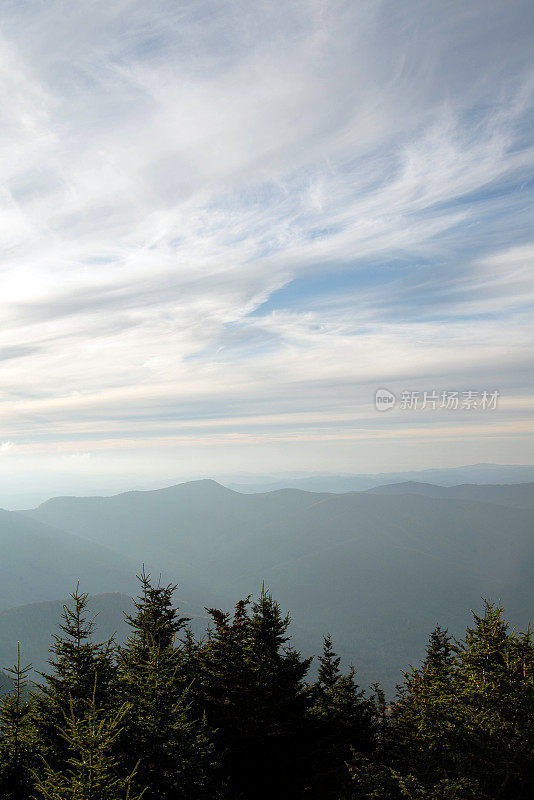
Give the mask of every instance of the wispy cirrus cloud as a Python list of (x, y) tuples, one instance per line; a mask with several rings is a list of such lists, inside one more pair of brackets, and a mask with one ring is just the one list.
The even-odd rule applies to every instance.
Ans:
[(5, 436), (27, 447), (65, 447), (77, 429), (98, 449), (115, 434), (113, 448), (136, 424), (143, 437), (175, 436), (184, 423), (224, 420), (239, 437), (243, 416), (264, 416), (302, 415), (304, 440), (308, 413), (321, 413), (323, 437), (351, 404), (360, 409), (354, 426), (363, 429), (374, 384), (488, 382), (515, 396), (533, 394), (527, 354), (532, 345), (532, 216), (534, 149), (528, 132), (533, 110), (534, 71), (528, 43), (533, 14), (529, 2), (472, 2), (468, 7), (394, 2), (201, 3), (135, 2), (45, 5), (31, 1), (3, 7), (0, 146), (7, 155), (0, 168), (0, 424)]

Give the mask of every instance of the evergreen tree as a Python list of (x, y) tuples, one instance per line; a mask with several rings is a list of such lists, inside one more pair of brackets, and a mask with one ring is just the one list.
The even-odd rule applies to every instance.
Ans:
[(87, 619), (88, 594), (80, 592), (79, 585), (71, 595), (73, 606), (64, 605), (62, 614), (61, 635), (54, 635), (49, 664), (53, 670), (42, 675), (45, 681), (37, 685), (38, 690), (34, 697), (34, 721), (46, 759), (53, 768), (59, 767), (66, 756), (66, 746), (64, 738), (59, 734), (63, 727), (65, 717), (70, 715), (72, 709), (76, 716), (80, 706), (84, 706), (96, 688), (95, 702), (99, 708), (109, 709), (114, 701), (116, 674), (114, 664), (111, 640), (103, 643), (93, 642), (94, 622)]
[(391, 717), (393, 741), (391, 747), (396, 762), (402, 770), (413, 772), (426, 785), (433, 785), (452, 774), (457, 774), (469, 735), (469, 716), (466, 712), (465, 699), (456, 678), (452, 640), (447, 631), (438, 626), (430, 635), (425, 658), (420, 669), (412, 668), (404, 674), (404, 684), (398, 688), (397, 702), (393, 704)]
[(379, 683), (373, 683), (370, 687), (372, 692), (369, 699), (373, 723), (373, 727), (375, 738), (375, 751), (380, 754), (383, 753), (388, 746), (391, 726), (390, 721), (389, 709), (384, 690)]
[(315, 722), (315, 753), (309, 795), (321, 798), (337, 798), (349, 779), (345, 764), (350, 760), (352, 750), (362, 753), (369, 753), (374, 748), (376, 735), (374, 723), (373, 705), (359, 688), (355, 681), (355, 671), (352, 666), (347, 674), (342, 674), (340, 667), (340, 658), (334, 652), (330, 635), (324, 637), (323, 653), (319, 658), (318, 680), (315, 686), (315, 700), (312, 712)]
[(260, 597), (248, 612), (248, 598), (238, 603), (233, 617), (216, 609), (209, 610), (215, 626), (202, 653), (201, 671), (208, 723), (215, 729), (221, 759), (220, 772), (226, 783), (226, 796), (230, 798), (299, 797), (308, 779), (309, 753), (309, 712), (313, 694), (304, 681), (312, 659), (304, 659), (289, 646), (290, 637), (286, 634), (291, 619), (282, 616), (279, 605), (263, 590)]
[(342, 800), (489, 800), (488, 795), (482, 794), (476, 784), (468, 779), (453, 779), (445, 778), (426, 788), (413, 774), (403, 775), (391, 767), (382, 763), (378, 763), (365, 757), (356, 755), (349, 767), (350, 775), (350, 787), (342, 796)]
[(319, 800), (522, 800), (534, 797), (534, 645), (530, 628), (522, 633), (510, 629), (500, 604), (486, 602), (482, 614), (475, 614), (463, 641), (456, 642), (440, 626), (431, 633), (423, 663), (407, 671), (394, 703), (388, 704), (380, 687), (375, 684), (368, 700), (357, 685), (353, 668), (344, 673), (330, 637), (326, 635), (315, 684), (306, 684), (310, 663), (291, 647), (288, 617), (264, 589), (257, 602), (239, 601), (232, 615), (215, 609), (208, 610), (213, 624), (204, 640), (197, 641), (171, 602), (175, 586), (153, 586), (144, 571), (134, 614), (127, 618), (133, 632), (122, 649), (92, 641), (93, 624), (86, 617), (87, 595), (74, 591), (72, 607), (64, 607), (62, 633), (53, 639), (51, 670), (35, 693), (28, 692), (28, 668), (18, 664), (8, 671), (14, 678), (12, 691), (0, 701), (0, 797), (12, 800), (139, 800), (212, 800), (269, 800), (274, 797)]
[(179, 646), (177, 650), (177, 654), (179, 659), (179, 676), (184, 686), (188, 688), (188, 694), (190, 701), (197, 710), (197, 716), (202, 716), (203, 708), (202, 694), (199, 681), (201, 657), (204, 641), (196, 639), (189, 627), (186, 627), (183, 636), (179, 640)]
[(216, 774), (219, 789), (224, 788), (223, 796), (227, 798), (240, 797), (240, 786), (244, 783), (243, 774), (249, 771), (248, 761), (252, 730), (251, 718), (253, 714), (252, 705), (254, 691), (251, 672), (246, 659), (246, 645), (249, 623), (248, 598), (237, 603), (232, 620), (229, 614), (216, 609), (207, 609), (215, 626), (208, 630), (206, 640), (197, 655), (197, 665), (199, 669), (199, 686), (197, 683), (197, 697), (210, 729), (214, 731), (218, 761)]
[(124, 648), (119, 650), (118, 667), (120, 696), (127, 705), (119, 747), (122, 760), (132, 769), (139, 760), (136, 785), (147, 787), (146, 800), (174, 800), (178, 798), (199, 798), (208, 791), (213, 751), (204, 722), (195, 713), (183, 672), (183, 659), (175, 638), (188, 620), (180, 616), (171, 603), (175, 586), (152, 586), (149, 575), (143, 571), (139, 577), (142, 592), (135, 602), (136, 613), (126, 618), (133, 631)]
[(394, 769), (383, 764), (375, 763), (363, 757), (358, 757), (350, 764), (351, 782), (350, 789), (342, 796), (344, 800), (489, 800), (488, 796), (481, 794), (479, 789), (474, 783), (467, 779), (453, 779), (445, 778), (428, 788), (423, 785), (414, 775), (402, 775)]
[(249, 636), (247, 640), (247, 659), (252, 672), (254, 691), (253, 703), (260, 724), (255, 727), (256, 750), (250, 759), (261, 778), (260, 796), (279, 796), (285, 790), (289, 796), (296, 795), (308, 784), (310, 767), (309, 739), (310, 735), (309, 713), (313, 700), (313, 693), (305, 681), (313, 658), (302, 658), (300, 653), (291, 647), (288, 631), (291, 620), (289, 614), (282, 615), (279, 604), (263, 588), (259, 598), (252, 606)]
[(17, 665), (5, 670), (13, 680), (13, 689), (1, 700), (0, 711), (0, 796), (5, 800), (26, 800), (33, 786), (33, 770), (37, 761), (37, 744), (34, 729), (31, 720), (31, 704), (28, 692), (28, 675), (32, 665), (21, 666), (20, 647), (19, 643), (18, 650)]
[(461, 688), (465, 705), (469, 710), (472, 734), (466, 767), (474, 771), (482, 786), (504, 798), (534, 794), (534, 648), (530, 626), (524, 634), (511, 630), (504, 619), (502, 605), (485, 601), (482, 615), (473, 614), (475, 624), (467, 629), (465, 639), (458, 649), (458, 684)]
[(341, 673), (340, 668), (341, 658), (334, 652), (332, 642), (331, 635), (327, 634), (323, 639), (323, 653), (319, 657), (318, 683), (322, 687), (324, 691), (330, 691), (334, 689), (338, 683), (341, 677)]
[(67, 760), (60, 770), (52, 768), (48, 763), (44, 762), (44, 775), (37, 776), (36, 782), (37, 796), (43, 800), (140, 800), (145, 791), (131, 793), (132, 782), (135, 774), (135, 769), (125, 778), (119, 777), (120, 766), (114, 753), (114, 745), (120, 733), (120, 726), (126, 711), (125, 705), (112, 715), (98, 708), (96, 702), (97, 688), (97, 678), (91, 699), (85, 702), (78, 702), (76, 711), (71, 701), (69, 715), (65, 717), (65, 722), (60, 733), (64, 739), (67, 750)]
[(389, 746), (382, 761), (385, 767), (397, 769), (402, 778), (398, 786), (417, 787), (422, 796), (437, 797), (456, 786), (457, 795), (487, 798), (525, 798), (534, 793), (533, 754), (534, 748), (534, 650), (530, 629), (521, 635), (509, 630), (501, 605), (486, 602), (482, 615), (473, 614), (474, 624), (467, 628), (464, 641), (453, 645), (446, 632), (438, 629), (431, 635), (426, 658), (421, 667), (407, 672), (396, 703), (392, 707)]

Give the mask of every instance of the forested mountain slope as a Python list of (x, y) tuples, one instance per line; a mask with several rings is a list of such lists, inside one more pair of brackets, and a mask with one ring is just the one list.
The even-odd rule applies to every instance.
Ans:
[(316, 494), (292, 489), (254, 495), (238, 494), (212, 481), (198, 481), (153, 492), (133, 492), (109, 498), (56, 498), (26, 515), (102, 543), (137, 560), (160, 564), (180, 585), (181, 594), (196, 606), (230, 602), (258, 589), (263, 579), (293, 616), (296, 643), (315, 651), (323, 631), (333, 632), (339, 650), (362, 669), (362, 679), (378, 677), (391, 685), (406, 662), (422, 651), (427, 633), (444, 616), (461, 630), (469, 609), (479, 605), (481, 596), (503, 599), (513, 621), (533, 618), (534, 594), (531, 578), (534, 567), (534, 511), (453, 498), (438, 498), (408, 494), (388, 496), (374, 493)]
[(456, 486), (439, 486), (432, 484), (409, 481), (395, 484), (388, 484), (370, 489), (368, 493), (389, 495), (404, 494), (415, 494), (438, 498), (470, 500), (519, 508), (534, 508), (534, 483), (509, 484), (463, 484)]
[(137, 565), (128, 556), (78, 536), (75, 531), (66, 532), (48, 524), (19, 513), (0, 510), (0, 609), (21, 604), (55, 599), (71, 592), (78, 579), (91, 586), (93, 592), (116, 590), (129, 591), (134, 584), (132, 577)]

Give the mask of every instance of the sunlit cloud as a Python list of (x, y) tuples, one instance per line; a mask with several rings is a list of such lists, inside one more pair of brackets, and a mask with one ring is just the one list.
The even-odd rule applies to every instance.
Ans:
[[(514, 424), (526, 436), (533, 392), (531, 374), (534, 241), (532, 237), (534, 146), (527, 134), (534, 109), (534, 75), (527, 32), (532, 13), (527, 2), (474, 2), (467, 7), (417, 3), (300, 1), (295, 3), (96, 2), (90, 5), (30, 2), (4, 6), (1, 19), (0, 141), (5, 157), (0, 168), (0, 432), (22, 452), (67, 446), (78, 435), (82, 454), (105, 449), (111, 440), (133, 448), (179, 446), (180, 425), (190, 426), (202, 447), (217, 446), (212, 430), (223, 424), (237, 438), (282, 441), (291, 425), (299, 441), (365, 438), (375, 386), (498, 388), (503, 396), (524, 398), (521, 409), (500, 408), (503, 437)], [(354, 469), (363, 470), (369, 451), (354, 449)], [(336, 427), (352, 408), (359, 411), (346, 429)], [(493, 459), (521, 457), (511, 446)], [(458, 445), (457, 463), (469, 461), (469, 451)], [(334, 468), (331, 450), (317, 466)]]

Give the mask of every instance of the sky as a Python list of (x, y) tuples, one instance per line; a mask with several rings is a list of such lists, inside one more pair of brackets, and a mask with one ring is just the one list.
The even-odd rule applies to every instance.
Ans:
[[(151, 487), (196, 477), (247, 474), (380, 472), (485, 462), (534, 463), (533, 309), (534, 293), (534, 4), (526, 0), (348, 0), (180, 0), (92, 0), (86, 4), (52, 0), (3, 0), (0, 15), (0, 503), (9, 506), (31, 496)], [(395, 393), (395, 408), (379, 412), (373, 403), (377, 388)], [(443, 407), (450, 392), (458, 392), (458, 407)], [(496, 408), (482, 401), (497, 391)]]

